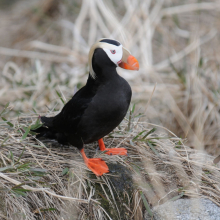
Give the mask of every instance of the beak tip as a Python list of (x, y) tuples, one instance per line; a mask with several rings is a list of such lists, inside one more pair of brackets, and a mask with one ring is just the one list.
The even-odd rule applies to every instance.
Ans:
[(127, 62), (121, 62), (119, 65), (120, 67), (128, 70), (133, 70), (138, 71), (139, 69), (139, 63), (136, 58), (131, 55), (130, 55), (127, 60)]
[(135, 63), (134, 68), (134, 70), (138, 71), (139, 69), (139, 63), (137, 63), (139, 62)]

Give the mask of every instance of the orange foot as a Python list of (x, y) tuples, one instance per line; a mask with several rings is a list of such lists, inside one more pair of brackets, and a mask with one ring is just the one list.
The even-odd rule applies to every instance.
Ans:
[(112, 155), (127, 155), (127, 150), (124, 148), (106, 148), (104, 142), (102, 138), (98, 140), (100, 150), (103, 151), (108, 151), (106, 152), (105, 153), (105, 154)]
[(108, 151), (104, 153), (106, 154), (111, 155), (127, 155), (127, 150), (124, 148), (105, 148), (105, 151)]
[(109, 171), (107, 164), (100, 158), (91, 158), (91, 159), (86, 157), (84, 150), (83, 148), (80, 152), (81, 152), (83, 158), (85, 163), (87, 166), (95, 175), (100, 176), (104, 174), (104, 173), (108, 173)]
[(100, 158), (90, 158), (92, 159), (88, 159), (86, 163), (87, 167), (96, 175), (98, 176), (102, 176), (104, 173), (108, 173), (109, 171), (109, 169), (106, 163)]

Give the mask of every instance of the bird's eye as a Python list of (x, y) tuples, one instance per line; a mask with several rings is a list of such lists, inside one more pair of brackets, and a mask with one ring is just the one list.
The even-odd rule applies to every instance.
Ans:
[(116, 52), (116, 50), (110, 50), (112, 54), (115, 54)]

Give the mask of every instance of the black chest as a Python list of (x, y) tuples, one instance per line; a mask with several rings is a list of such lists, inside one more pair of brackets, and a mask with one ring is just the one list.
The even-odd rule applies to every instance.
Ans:
[(78, 129), (78, 133), (83, 137), (84, 143), (88, 143), (99, 139), (111, 132), (114, 128), (118, 126), (125, 116), (130, 104), (131, 96), (132, 94), (130, 86), (127, 81), (122, 78), (119, 75), (118, 78), (109, 81), (99, 86), (94, 97), (93, 98), (88, 107), (85, 111), (81, 119)]

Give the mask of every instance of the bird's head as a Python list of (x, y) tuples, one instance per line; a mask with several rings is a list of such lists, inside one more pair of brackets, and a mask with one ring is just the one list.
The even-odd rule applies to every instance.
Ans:
[(90, 50), (89, 55), (89, 63), (90, 73), (93, 78), (96, 78), (95, 68), (94, 65), (101, 67), (119, 67), (130, 70), (138, 70), (139, 68), (139, 64), (136, 58), (133, 56), (131, 54), (127, 49), (122, 46), (122, 44), (117, 41), (110, 39), (101, 39), (94, 44), (93, 44)]

